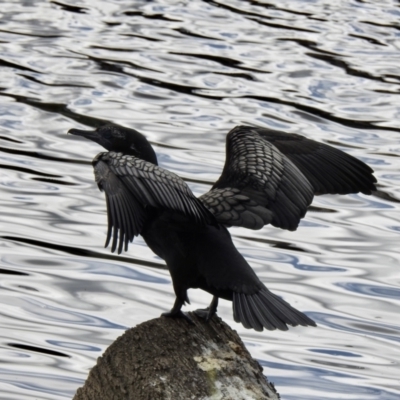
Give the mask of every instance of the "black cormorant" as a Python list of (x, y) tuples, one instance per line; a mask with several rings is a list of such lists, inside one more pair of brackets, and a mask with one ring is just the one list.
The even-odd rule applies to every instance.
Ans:
[(232, 226), (260, 229), (266, 224), (294, 231), (305, 213), (315, 194), (371, 193), (375, 189), (373, 170), (361, 161), (339, 150), (296, 134), (289, 134), (251, 126), (237, 126), (228, 133), (226, 141), (226, 160), (221, 176), (209, 191), (197, 199), (181, 177), (159, 167), (154, 150), (145, 137), (135, 130), (108, 124), (93, 131), (71, 129), (69, 133), (93, 140), (108, 150), (97, 155), (93, 161), (95, 179), (100, 189), (105, 192), (108, 220), (107, 245), (112, 241), (112, 251), (121, 252), (135, 236), (140, 234), (152, 250), (167, 263), (172, 279), (176, 297), (174, 306), (165, 316), (190, 318), (181, 311), (182, 304), (189, 301), (187, 294), (188, 288), (201, 288), (214, 296), (209, 308), (198, 312), (209, 319), (216, 311), (219, 297), (232, 301), (234, 320), (260, 332), (264, 328), (286, 330), (288, 325), (315, 326), (315, 322), (266, 288), (234, 245), (227, 227)]

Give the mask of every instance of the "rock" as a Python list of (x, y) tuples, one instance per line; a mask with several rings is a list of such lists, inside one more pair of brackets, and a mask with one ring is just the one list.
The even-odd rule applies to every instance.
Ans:
[(267, 381), (258, 362), (251, 357), (237, 333), (215, 315), (209, 323), (198, 317), (193, 313), (189, 313), (195, 324), (189, 324), (185, 319), (174, 319), (162, 317), (145, 322), (127, 331), (113, 343), (97, 361), (90, 373), (83, 387), (77, 390), (74, 400), (242, 400), (280, 399), (274, 387)]

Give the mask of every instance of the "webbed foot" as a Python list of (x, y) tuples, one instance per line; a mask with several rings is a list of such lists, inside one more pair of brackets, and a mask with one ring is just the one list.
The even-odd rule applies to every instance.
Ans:
[(182, 318), (186, 320), (189, 323), (193, 325), (194, 325), (194, 322), (187, 313), (182, 312), (181, 310), (177, 311), (175, 311), (171, 310), (170, 312), (166, 312), (161, 314), (161, 316), (171, 318)]
[[(168, 312), (163, 313), (160, 315), (165, 317), (172, 318), (182, 318), (186, 320), (190, 324), (194, 325), (194, 323), (192, 319), (185, 313), (181, 311), (181, 308), (184, 302), (177, 298), (176, 299), (173, 308)], [(188, 301), (188, 299), (186, 296), (186, 301)]]
[(204, 309), (198, 309), (194, 311), (193, 312), (199, 317), (203, 319), (207, 320), (209, 312), (209, 307), (208, 307)]
[(218, 297), (214, 296), (210, 306), (205, 309), (199, 309), (194, 311), (195, 314), (201, 318), (204, 318), (207, 322), (216, 314), (218, 303)]

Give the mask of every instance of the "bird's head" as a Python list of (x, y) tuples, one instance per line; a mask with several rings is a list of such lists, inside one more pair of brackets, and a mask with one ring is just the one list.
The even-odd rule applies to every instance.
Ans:
[(125, 128), (110, 124), (107, 124), (92, 131), (88, 131), (76, 129), (71, 129), (67, 132), (74, 135), (81, 136), (96, 142), (109, 151), (120, 152), (127, 155), (132, 155), (157, 165), (157, 157), (152, 147), (145, 137), (144, 135), (133, 129)]

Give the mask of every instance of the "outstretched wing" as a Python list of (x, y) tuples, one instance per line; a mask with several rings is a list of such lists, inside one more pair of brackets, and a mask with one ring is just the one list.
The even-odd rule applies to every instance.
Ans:
[(348, 154), (331, 146), (308, 139), (300, 135), (284, 133), (263, 128), (250, 128), (255, 130), (261, 137), (271, 143), (277, 148), (295, 164), (311, 183), (314, 189), (314, 194), (343, 194), (356, 193), (360, 192), (365, 194), (369, 194), (376, 189), (375, 185), (376, 179), (373, 175), (373, 170), (363, 162)]
[(226, 162), (221, 176), (210, 191), (200, 198), (215, 216), (220, 223), (257, 229), (268, 223), (284, 229), (295, 230), (300, 220), (305, 214), (314, 194), (344, 194), (361, 192), (367, 194), (376, 189), (374, 184), (376, 180), (370, 167), (358, 159), (328, 145), (316, 142), (299, 135), (284, 133), (267, 129), (247, 126), (237, 126), (228, 133), (226, 145)]
[(241, 226), (253, 229), (259, 229), (264, 225), (268, 223), (284, 229), (295, 230), (313, 198), (314, 191), (309, 181), (291, 160), (258, 133), (256, 128), (245, 126), (237, 126), (227, 134), (226, 149), (226, 162), (221, 176), (209, 192), (199, 198), (212, 211), (218, 222), (228, 225)]
[(215, 219), (209, 211), (193, 194), (185, 182), (178, 176), (151, 163), (138, 158), (120, 153), (110, 152), (98, 154), (93, 161), (96, 181), (100, 189), (106, 193), (106, 199), (108, 220), (107, 247), (112, 237), (112, 251), (115, 251), (118, 243), (118, 254), (122, 251), (124, 244), (127, 251), (128, 242), (133, 240), (134, 236), (140, 234), (145, 220), (148, 206), (158, 208), (175, 210), (181, 212), (199, 224), (206, 224), (215, 223)]
[(260, 229), (265, 225), (269, 223), (273, 220), (274, 214), (263, 205), (260, 204), (249, 196), (244, 194), (240, 189), (233, 187), (227, 187), (223, 188), (215, 188), (204, 194), (199, 198), (217, 219), (219, 223), (229, 226), (240, 226), (255, 230)]

